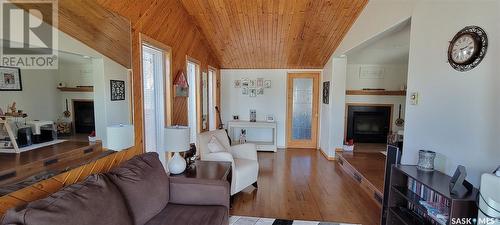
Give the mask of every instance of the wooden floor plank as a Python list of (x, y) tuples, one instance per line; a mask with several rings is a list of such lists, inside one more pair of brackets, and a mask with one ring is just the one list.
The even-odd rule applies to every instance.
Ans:
[(366, 225), (374, 225), (379, 223), (380, 215), (380, 209), (359, 186), (340, 167), (335, 161), (329, 161), (323, 157), (319, 151), (311, 149), (289, 149), (280, 150), (276, 153), (259, 152), (259, 163), (260, 167), (258, 184), (259, 188), (252, 192), (241, 192), (237, 194), (231, 211), (231, 215), (249, 216), (288, 219), (356, 223)]

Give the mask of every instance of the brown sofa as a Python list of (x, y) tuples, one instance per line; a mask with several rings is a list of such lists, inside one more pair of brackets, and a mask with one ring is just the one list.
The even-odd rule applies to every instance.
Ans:
[(66, 187), (46, 198), (32, 202), (21, 208), (8, 210), (1, 224), (11, 225), (15, 224), (38, 225), (172, 225), (228, 225), (228, 218), (230, 189), (229, 182), (180, 178), (169, 178), (165, 172), (161, 163), (156, 153), (148, 153), (135, 157), (106, 174), (98, 174), (90, 176), (83, 182)]

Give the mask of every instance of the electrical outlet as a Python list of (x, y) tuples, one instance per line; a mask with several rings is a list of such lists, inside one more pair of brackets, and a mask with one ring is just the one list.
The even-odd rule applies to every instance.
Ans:
[(413, 105), (418, 105), (419, 97), (419, 96), (418, 92), (412, 92), (410, 96), (410, 104)]

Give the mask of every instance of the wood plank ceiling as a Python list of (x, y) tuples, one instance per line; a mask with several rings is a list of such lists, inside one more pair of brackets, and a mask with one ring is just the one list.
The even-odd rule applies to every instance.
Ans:
[(193, 18), (204, 34), (220, 62), (222, 68), (311, 68), (323, 68), (326, 63), (369, 0), (180, 0), (184, 7)]

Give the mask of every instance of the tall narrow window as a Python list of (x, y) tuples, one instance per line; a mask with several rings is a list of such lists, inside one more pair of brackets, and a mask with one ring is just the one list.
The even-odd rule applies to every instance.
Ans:
[(196, 138), (199, 128), (199, 123), (198, 116), (199, 118), (198, 95), (199, 85), (197, 81), (199, 76), (199, 65), (194, 62), (187, 60), (187, 72), (189, 88), (188, 107), (188, 124), (190, 128), (191, 135), (191, 143), (196, 143)]
[(215, 110), (217, 95), (216, 94), (217, 86), (216, 88), (217, 82), (216, 77), (215, 70), (211, 68), (209, 68), (208, 73), (208, 98), (209, 126), (209, 130), (211, 131), (216, 129), (216, 122), (217, 118), (216, 117), (216, 110)]
[[(144, 43), (142, 46), (143, 93), (144, 115), (144, 132), (145, 152), (155, 152), (161, 150), (163, 145), (163, 140), (166, 116), (165, 109), (165, 93), (166, 71), (165, 67), (170, 65), (165, 63), (166, 61), (164, 52), (160, 49), (156, 48)], [(160, 157), (165, 166), (165, 157)]]

